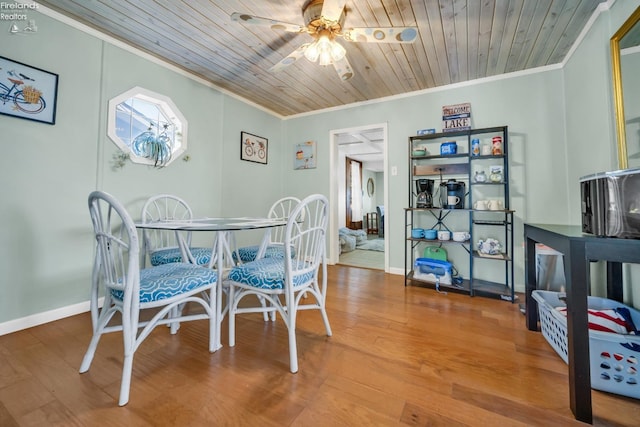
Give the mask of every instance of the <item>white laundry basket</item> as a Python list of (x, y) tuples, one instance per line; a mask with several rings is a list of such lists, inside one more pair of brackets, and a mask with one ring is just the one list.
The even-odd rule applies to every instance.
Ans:
[[(630, 335), (589, 330), (589, 337), (591, 386), (595, 389), (640, 399), (640, 342), (640, 335)], [(565, 362), (568, 363), (567, 337), (567, 324), (566, 317), (555, 308), (567, 306), (559, 297), (565, 294), (551, 291), (535, 290), (531, 294), (537, 302), (542, 334), (549, 343)], [(640, 328), (640, 312), (623, 304), (608, 299), (589, 296), (588, 301), (589, 309), (600, 310), (613, 309), (621, 307), (628, 308), (636, 328)]]

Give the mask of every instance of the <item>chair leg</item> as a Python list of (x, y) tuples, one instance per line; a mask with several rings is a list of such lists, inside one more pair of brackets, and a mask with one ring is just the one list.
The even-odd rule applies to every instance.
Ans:
[(324, 304), (323, 304), (320, 309), (320, 310), (325, 327), (327, 336), (332, 336), (332, 332), (329, 321)]
[(101, 331), (96, 331), (92, 337), (90, 343), (82, 361), (79, 372), (84, 373), (88, 371), (90, 367), (96, 351), (99, 341), (101, 337)]
[(295, 315), (290, 318), (293, 322), (289, 324), (288, 330), (289, 340), (290, 365), (290, 371), (297, 374), (298, 368), (297, 347), (295, 325)]
[(216, 311), (214, 307), (210, 316), (209, 323), (209, 352), (212, 353), (216, 351), (217, 341), (217, 337), (216, 333), (217, 329), (217, 323), (219, 320), (215, 314)]
[[(258, 295), (257, 297), (259, 300), (262, 307), (266, 307), (267, 304), (265, 298), (261, 296)], [(263, 318), (266, 323), (269, 319), (269, 314), (266, 310), (264, 313), (263, 311)]]
[[(178, 306), (176, 306), (171, 310), (170, 315), (173, 319), (177, 319), (177, 318), (181, 317), (183, 309), (185, 304), (181, 304)], [(170, 334), (172, 335), (176, 334), (180, 327), (180, 323), (177, 321), (170, 323)]]
[(230, 348), (235, 346), (235, 313), (237, 305), (235, 298), (235, 289), (232, 283), (229, 287), (228, 300), (227, 306), (228, 312), (227, 312), (229, 324), (229, 334), (228, 339)]
[[(83, 358), (79, 372), (83, 373), (88, 371), (93, 359), (103, 332), (105, 327), (113, 316), (114, 311), (104, 307), (94, 322), (94, 331), (90, 342), (86, 352)], [(92, 307), (92, 313), (94, 310)]]
[(127, 404), (129, 400), (131, 378), (132, 374), (133, 357), (133, 353), (124, 357), (123, 369), (119, 401), (119, 406), (123, 406)]

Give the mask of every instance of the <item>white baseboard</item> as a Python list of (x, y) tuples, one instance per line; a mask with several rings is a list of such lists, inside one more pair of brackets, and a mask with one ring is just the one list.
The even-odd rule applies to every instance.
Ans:
[(399, 275), (403, 275), (405, 274), (404, 269), (400, 268), (391, 267), (389, 268), (389, 272), (390, 274)]
[[(2, 323), (0, 323), (0, 336), (8, 334), (22, 330), (58, 320), (68, 317), (86, 312), (90, 310), (90, 301), (86, 301), (80, 303), (32, 315)], [(103, 299), (101, 298), (98, 305), (102, 305)]]

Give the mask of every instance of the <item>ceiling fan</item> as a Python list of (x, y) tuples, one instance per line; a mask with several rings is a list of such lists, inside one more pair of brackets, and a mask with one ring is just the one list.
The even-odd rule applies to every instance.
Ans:
[(292, 64), (303, 56), (312, 62), (317, 62), (321, 65), (333, 65), (341, 80), (345, 81), (353, 77), (353, 71), (346, 57), (346, 49), (335, 40), (339, 38), (352, 42), (397, 43), (413, 43), (418, 35), (417, 27), (385, 27), (371, 28), (367, 27), (343, 29), (346, 13), (345, 0), (307, 0), (302, 8), (302, 14), (305, 22), (304, 26), (279, 21), (236, 12), (231, 15), (232, 20), (249, 24), (268, 26), (275, 30), (297, 33), (307, 33), (315, 40), (302, 45), (268, 70), (272, 72), (276, 72)]

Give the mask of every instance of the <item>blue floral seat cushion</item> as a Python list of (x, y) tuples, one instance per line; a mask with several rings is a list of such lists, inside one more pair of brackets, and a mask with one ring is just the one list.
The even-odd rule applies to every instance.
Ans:
[[(181, 252), (179, 248), (169, 248), (155, 251), (150, 254), (150, 259), (151, 265), (155, 266), (172, 263), (182, 262)], [(206, 265), (210, 262), (212, 250), (211, 248), (195, 247), (190, 249), (191, 253), (198, 265)]]
[[(239, 265), (235, 267), (229, 272), (228, 279), (232, 281), (242, 283), (256, 288), (265, 289), (283, 289), (285, 280), (284, 261), (282, 258), (263, 258), (258, 260)], [(294, 287), (308, 282), (313, 279), (313, 270), (302, 275), (294, 276), (293, 281)], [(307, 264), (301, 261), (292, 261), (301, 267)]]
[[(242, 247), (237, 249), (238, 256), (236, 255), (236, 251), (233, 252), (233, 258), (237, 263), (237, 258), (239, 256), (241, 262), (250, 262), (255, 260), (259, 249), (258, 245), (253, 246)], [(265, 251), (264, 258), (276, 258), (280, 259), (284, 258), (284, 247), (281, 245), (268, 245)], [(295, 251), (292, 251), (292, 257), (295, 256)]]
[[(158, 301), (191, 291), (209, 284), (217, 280), (217, 274), (214, 270), (188, 263), (172, 263), (148, 268), (140, 270), (140, 303), (144, 303)], [(112, 289), (111, 292), (112, 297), (117, 300), (122, 300), (124, 292), (121, 290)]]

